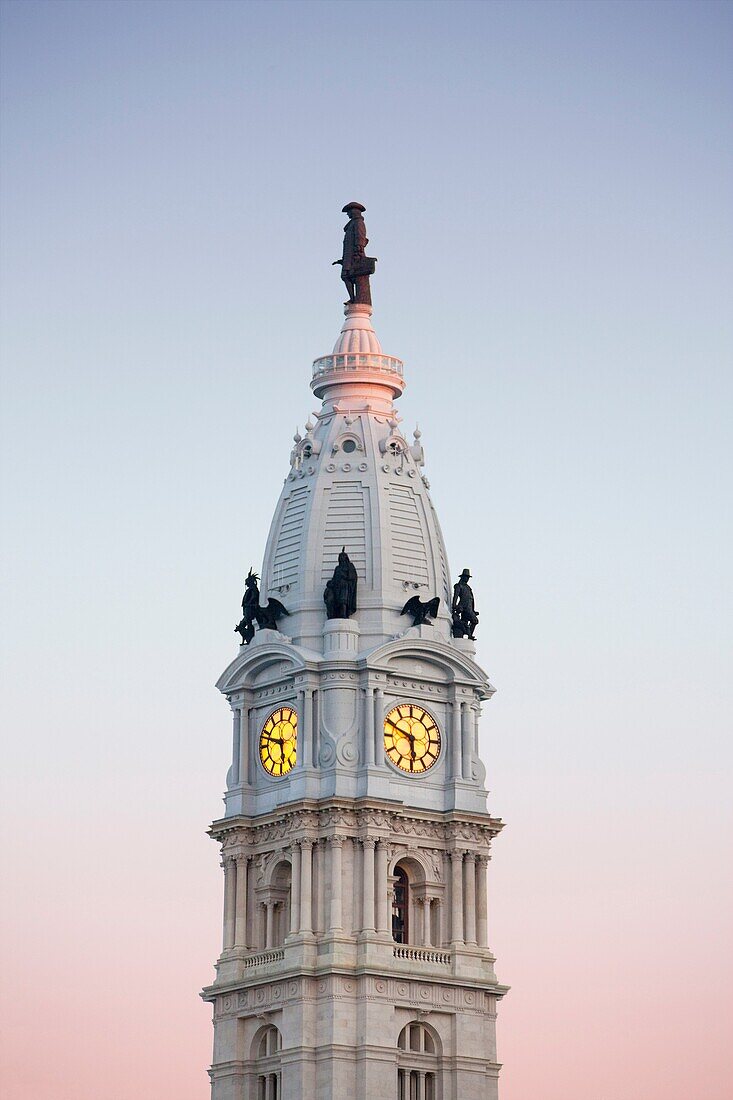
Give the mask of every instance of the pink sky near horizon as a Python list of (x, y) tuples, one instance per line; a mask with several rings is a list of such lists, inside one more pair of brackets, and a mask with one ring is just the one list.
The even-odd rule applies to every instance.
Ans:
[[(418, 424), (453, 573), (470, 566), (481, 620), (477, 657), (498, 689), (481, 718), (490, 811), (506, 820), (489, 868), (489, 936), (508, 995), (499, 1008), (500, 1100), (728, 1100), (733, 1072), (730, 1040), (733, 906), (730, 703), (732, 275), (731, 5), (715, 3), (375, 3), (88, 2), (2, 2), (2, 305), (3, 683), (3, 919), (0, 1090), (6, 1100), (207, 1100), (211, 1009), (199, 999), (221, 945), (222, 872), (206, 827), (219, 814), (231, 743), (230, 711), (213, 684), (233, 655), (243, 576), (259, 564), (295, 432), (317, 405), (308, 387), (312, 358), (329, 352), (342, 321), (337, 269), (345, 200), (364, 201), (376, 269), (374, 325), (386, 352), (405, 360), (404, 428)], [(350, 96), (343, 54), (364, 78), (358, 104)]]

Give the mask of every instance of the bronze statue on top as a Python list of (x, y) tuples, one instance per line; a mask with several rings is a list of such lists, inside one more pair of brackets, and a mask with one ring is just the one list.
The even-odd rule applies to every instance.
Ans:
[(342, 212), (347, 213), (350, 219), (344, 229), (344, 238), (342, 259), (333, 262), (332, 266), (339, 264), (342, 268), (341, 277), (346, 286), (349, 297), (345, 304), (357, 303), (371, 305), (371, 298), (369, 278), (375, 272), (376, 258), (365, 256), (365, 248), (368, 243), (365, 224), (362, 214), (366, 208), (359, 203), (353, 202), (346, 205)]
[(457, 638), (467, 637), (471, 640), (475, 640), (475, 629), (478, 623), (479, 616), (475, 609), (473, 593), (468, 581), (471, 577), (469, 570), (464, 568), (458, 581), (454, 586), (452, 605), (451, 609), (453, 622), (452, 629), (453, 636)]
[(356, 612), (356, 596), (358, 579), (356, 571), (343, 547), (338, 556), (338, 563), (335, 568), (333, 576), (327, 583), (324, 593), (327, 619), (348, 618)]

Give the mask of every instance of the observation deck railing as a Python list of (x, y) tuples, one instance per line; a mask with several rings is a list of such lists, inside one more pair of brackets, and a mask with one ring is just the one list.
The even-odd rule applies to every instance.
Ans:
[(398, 358), (381, 354), (365, 353), (339, 353), (318, 358), (313, 363), (313, 381), (327, 374), (358, 372), (365, 372), (396, 375), (401, 379), (403, 378), (403, 363)]

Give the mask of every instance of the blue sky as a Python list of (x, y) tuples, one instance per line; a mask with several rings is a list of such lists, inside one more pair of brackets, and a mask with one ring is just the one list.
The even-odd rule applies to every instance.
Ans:
[[(498, 689), (482, 721), (494, 811), (510, 820), (492, 863), (494, 936), (500, 975), (516, 987), (502, 1017), (507, 1100), (538, 1094), (522, 1051), (529, 1043), (544, 1071), (542, 1100), (603, 1097), (596, 1075), (614, 1006), (587, 994), (589, 968), (612, 951), (609, 898), (640, 988), (674, 996), (667, 961), (683, 933), (696, 967), (702, 1024), (691, 1053), (710, 1068), (710, 1086), (640, 1073), (659, 1057), (628, 1053), (624, 1100), (717, 1099), (718, 934), (730, 899), (719, 877), (729, 820), (731, 281), (731, 5), (712, 3), (410, 3), (30, 2), (3, 3), (2, 140), (4, 630), (7, 799), (12, 821), (27, 820), (16, 915), (21, 930), (37, 896), (34, 875), (51, 829), (68, 855), (67, 873), (85, 891), (111, 848), (131, 899), (159, 890), (157, 833), (163, 816), (177, 836), (175, 891), (191, 891), (187, 940), (201, 945), (176, 995), (183, 1015), (166, 1021), (190, 1053), (189, 1080), (210, 1037), (194, 995), (216, 951), (220, 876), (203, 828), (218, 813), (229, 742), (228, 713), (211, 684), (231, 656), (243, 578), (260, 560), (295, 429), (317, 405), (309, 390), (310, 360), (329, 351), (341, 324), (342, 287), (331, 261), (339, 254), (345, 201), (363, 201), (376, 270), (374, 323), (385, 351), (406, 361), (405, 425), (419, 423), (453, 573), (470, 566), (481, 617), (479, 656)], [(627, 989), (629, 1032), (660, 1052), (683, 1042), (674, 1020), (644, 1032), (652, 1007)], [(564, 962), (570, 993), (565, 1013), (551, 1023), (549, 942)], [(567, 1026), (579, 1028), (587, 1058), (569, 1072), (558, 1055)], [(69, 1070), (69, 1097), (98, 1096)], [(206, 1095), (198, 1077), (181, 1099)], [(150, 1097), (163, 1087), (149, 1066)]]

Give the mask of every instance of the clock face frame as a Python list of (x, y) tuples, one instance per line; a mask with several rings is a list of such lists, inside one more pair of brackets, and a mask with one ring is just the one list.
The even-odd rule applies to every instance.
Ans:
[(262, 766), (269, 775), (278, 779), (289, 773), (296, 763), (297, 733), (298, 713), (288, 705), (276, 709), (268, 717), (263, 725), (259, 740), (259, 755)]
[(421, 704), (402, 702), (394, 706), (384, 718), (384, 748), (387, 759), (401, 771), (409, 775), (421, 775), (431, 769), (438, 761), (441, 750), (441, 737), (438, 725), (434, 717)]

